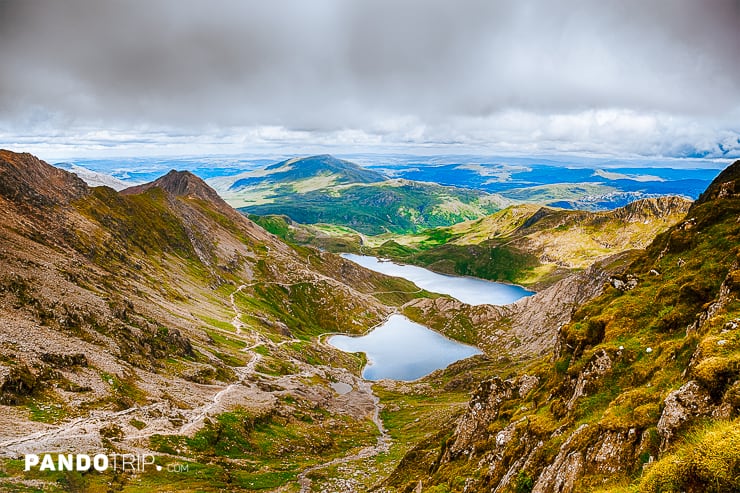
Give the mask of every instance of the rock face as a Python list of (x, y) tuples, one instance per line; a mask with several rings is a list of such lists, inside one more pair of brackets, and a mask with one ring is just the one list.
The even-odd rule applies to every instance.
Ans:
[(665, 218), (678, 213), (687, 213), (692, 202), (682, 197), (670, 196), (637, 200), (621, 208), (616, 209), (612, 212), (616, 217), (627, 222), (641, 222), (653, 220), (657, 218)]
[(662, 440), (661, 445), (663, 449), (670, 443), (682, 426), (698, 417), (711, 415), (714, 409), (709, 392), (694, 381), (690, 381), (677, 390), (670, 393), (664, 401), (664, 409), (657, 424), (657, 428)]
[(604, 349), (599, 349), (591, 358), (584, 369), (579, 373), (575, 383), (573, 392), (566, 405), (567, 411), (572, 411), (578, 399), (599, 389), (599, 382), (611, 371), (613, 364), (612, 360)]
[(720, 173), (710, 185), (705, 192), (701, 194), (692, 207), (693, 208), (710, 201), (723, 198), (730, 198), (740, 196), (740, 161), (736, 161)]
[(460, 338), (464, 335), (460, 326), (471, 326), (476, 338), (473, 342), (494, 357), (516, 359), (525, 358), (551, 351), (556, 343), (558, 329), (571, 320), (572, 314), (577, 307), (602, 293), (609, 279), (624, 269), (631, 253), (625, 253), (596, 264), (582, 272), (571, 275), (533, 296), (523, 298), (512, 304), (504, 306), (481, 305), (471, 306), (450, 298), (425, 299), (414, 301), (406, 305), (408, 315), (452, 337)]
[(0, 150), (0, 196), (18, 204), (27, 203), (37, 207), (45, 207), (68, 203), (87, 194), (89, 190), (84, 181), (72, 174), (51, 166), (28, 153), (19, 154), (5, 150)]
[(583, 425), (576, 430), (562, 446), (557, 456), (550, 466), (545, 468), (532, 489), (532, 493), (547, 493), (551, 492), (562, 493), (568, 493), (574, 491), (576, 480), (583, 474), (584, 468), (584, 457), (582, 452), (575, 450), (571, 450), (572, 443), (577, 440), (580, 436), (588, 432), (587, 425)]
[(188, 171), (180, 171), (172, 170), (165, 175), (149, 183), (135, 186), (124, 189), (120, 192), (125, 195), (132, 195), (139, 194), (154, 188), (159, 188), (175, 196), (197, 198), (212, 203), (222, 205), (228, 207), (215, 190), (210, 187), (201, 179)]
[(515, 383), (510, 381), (504, 381), (499, 378), (494, 378), (481, 383), (471, 399), (468, 409), (463, 418), (459, 422), (455, 434), (455, 440), (448, 450), (448, 457), (454, 457), (463, 453), (472, 454), (476, 439), (480, 440), (488, 434), (487, 428), (489, 424), (497, 419), (501, 404), (515, 395)]

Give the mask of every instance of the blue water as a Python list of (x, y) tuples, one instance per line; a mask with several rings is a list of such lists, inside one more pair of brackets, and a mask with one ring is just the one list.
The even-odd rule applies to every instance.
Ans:
[(414, 266), (397, 264), (389, 261), (381, 261), (375, 257), (352, 254), (342, 254), (343, 257), (371, 270), (391, 276), (401, 277), (413, 282), (419, 287), (431, 292), (449, 295), (465, 303), (472, 305), (490, 304), (497, 305), (503, 305), (511, 303), (523, 297), (535, 294), (519, 286), (499, 283), (473, 278), (445, 275), (436, 273), (420, 267)]
[(359, 337), (352, 337), (339, 335), (330, 337), (328, 341), (331, 345), (347, 352), (365, 352), (369, 361), (361, 375), (368, 380), (392, 379), (408, 381), (415, 380), (430, 373), (436, 369), (443, 368), (456, 361), (482, 352), (476, 348), (453, 341), (419, 324), (413, 322), (401, 315), (392, 315), (386, 322), (366, 335)]
[[(401, 315), (393, 315), (387, 321), (364, 336), (352, 337), (339, 335), (330, 337), (327, 342), (336, 348), (349, 352), (365, 352), (369, 361), (363, 372), (363, 378), (370, 380), (390, 379), (409, 381), (418, 379), (438, 369), (444, 368), (456, 361), (481, 353), (477, 348), (451, 340)], [(533, 293), (521, 287), (476, 279), (438, 274), (423, 268), (381, 261), (374, 257), (343, 253), (343, 257), (369, 269), (389, 275), (404, 278), (429, 291), (447, 294), (471, 305), (488, 304), (508, 304)]]

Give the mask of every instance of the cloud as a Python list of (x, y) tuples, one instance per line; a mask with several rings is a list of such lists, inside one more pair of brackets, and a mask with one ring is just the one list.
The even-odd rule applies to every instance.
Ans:
[[(708, 4), (686, 0), (620, 1), (513, 2), (418, 0), (221, 1), (203, 2), (155, 0), (134, 6), (127, 2), (0, 1), (0, 143), (5, 145), (34, 135), (58, 146), (137, 145), (137, 139), (156, 147), (156, 139), (175, 150), (178, 141), (214, 141), (235, 150), (252, 145), (318, 143), (330, 145), (442, 146), (447, 145), (568, 152), (737, 155), (740, 126), (740, 65), (733, 62), (740, 51), (740, 3), (720, 0)], [(137, 134), (129, 140), (91, 137), (97, 130), (124, 136)]]

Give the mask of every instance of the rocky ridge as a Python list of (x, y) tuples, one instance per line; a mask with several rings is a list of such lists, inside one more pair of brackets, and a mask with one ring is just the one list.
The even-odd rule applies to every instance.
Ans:
[[(608, 491), (735, 491), (740, 470), (737, 450), (740, 376), (740, 286), (737, 281), (740, 251), (740, 203), (735, 192), (740, 176), (740, 160), (724, 171), (688, 212), (686, 219), (657, 237), (645, 251), (632, 257), (618, 277), (602, 276), (602, 294), (573, 308), (572, 319), (558, 329), (553, 354), (536, 359), (510, 378), (493, 377), (480, 384), (449, 438), (437, 450), (419, 445), (391, 478), (391, 484), (423, 485), (421, 491), (443, 484), (455, 491), (526, 491), (541, 492)], [(422, 477), (410, 472), (413, 468), (431, 471)]]

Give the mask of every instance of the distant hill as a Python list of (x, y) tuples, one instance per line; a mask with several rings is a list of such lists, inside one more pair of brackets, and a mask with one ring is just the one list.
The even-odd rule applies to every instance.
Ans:
[(512, 206), (484, 218), (447, 227), (433, 229), (414, 235), (393, 238), (374, 250), (379, 255), (426, 266), (438, 271), (520, 283), (537, 287), (550, 284), (575, 270), (584, 269), (597, 261), (624, 250), (646, 247), (656, 236), (683, 218), (692, 202), (680, 197), (662, 197), (651, 199), (643, 199), (612, 211), (594, 212), (557, 209), (530, 204)]
[(293, 183), (314, 178), (321, 178), (323, 182), (330, 182), (334, 184), (361, 183), (372, 183), (387, 180), (385, 176), (377, 172), (365, 169), (352, 162), (335, 158), (330, 155), (319, 155), (310, 157), (289, 159), (266, 167), (262, 170), (242, 174), (237, 176), (235, 181), (228, 189), (233, 190), (240, 190), (244, 188), (267, 183)]
[(226, 178), (218, 178), (208, 181), (229, 204), (247, 214), (264, 215), (284, 215), (296, 222), (308, 224), (323, 223), (350, 227), (363, 234), (375, 235), (387, 232), (403, 233), (420, 231), (427, 228), (450, 225), (462, 221), (478, 218), (496, 211), (510, 202), (497, 195), (481, 191), (402, 179), (391, 179), (382, 174), (327, 155), (286, 160), (257, 170)]

